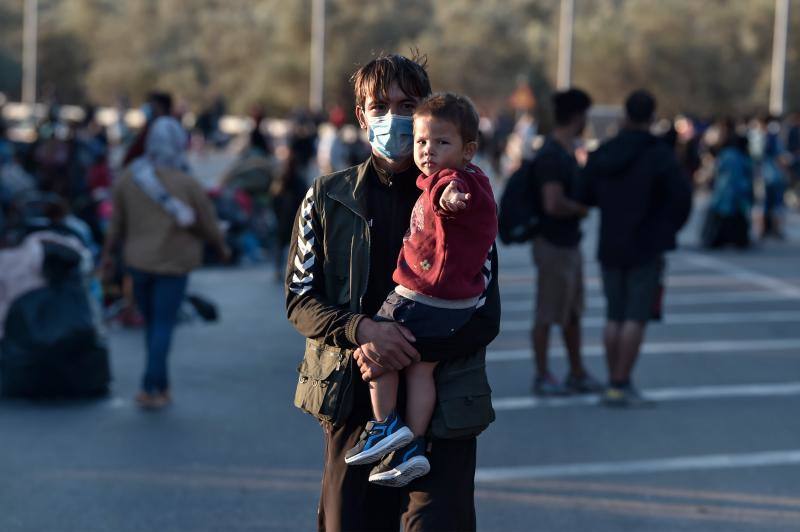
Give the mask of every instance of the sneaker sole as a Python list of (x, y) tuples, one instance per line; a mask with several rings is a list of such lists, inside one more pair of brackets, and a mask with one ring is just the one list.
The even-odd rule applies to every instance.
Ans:
[(414, 439), (414, 435), (406, 425), (392, 435), (386, 438), (371, 448), (351, 457), (345, 459), (345, 463), (349, 465), (359, 465), (370, 464), (378, 461), (388, 454), (407, 445)]
[(430, 470), (430, 464), (426, 457), (420, 456), (415, 456), (409, 460), (400, 464), (395, 468), (389, 471), (370, 475), (369, 480), (372, 483), (384, 486), (393, 487), (402, 487), (414, 480), (427, 474)]

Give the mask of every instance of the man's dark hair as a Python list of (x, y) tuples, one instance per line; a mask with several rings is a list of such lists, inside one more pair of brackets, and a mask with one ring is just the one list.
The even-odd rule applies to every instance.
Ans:
[(426, 69), (427, 60), (425, 56), (414, 55), (411, 59), (397, 54), (390, 55), (380, 55), (356, 71), (351, 78), (354, 86), (356, 105), (363, 108), (367, 96), (377, 97), (388, 94), (388, 90), (392, 82), (397, 82), (398, 86), (406, 95), (418, 98), (423, 98), (431, 94), (431, 88)]
[(173, 102), (172, 97), (169, 93), (156, 91), (154, 91), (147, 94), (147, 101), (154, 105), (159, 107), (164, 116), (168, 116), (172, 114), (172, 110)]
[(629, 95), (625, 102), (626, 115), (629, 121), (635, 124), (646, 124), (652, 121), (654, 117), (656, 108), (656, 101), (653, 95), (648, 91), (640, 89), (633, 92)]
[(464, 143), (477, 142), (479, 129), (479, 115), (473, 103), (467, 97), (451, 93), (436, 93), (424, 99), (417, 107), (414, 113), (414, 117), (427, 116), (448, 121), (457, 127)]
[(556, 124), (560, 126), (568, 125), (575, 117), (588, 111), (592, 104), (592, 100), (586, 92), (577, 88), (572, 88), (567, 90), (555, 93), (553, 97), (553, 104)]

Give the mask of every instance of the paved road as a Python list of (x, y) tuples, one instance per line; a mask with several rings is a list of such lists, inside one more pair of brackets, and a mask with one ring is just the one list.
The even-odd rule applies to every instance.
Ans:
[[(800, 221), (793, 219), (793, 243), (771, 243), (747, 253), (727, 252), (711, 254), (688, 248), (670, 257), (666, 321), (649, 330), (647, 352), (637, 369), (637, 383), (659, 403), (651, 410), (613, 411), (597, 406), (590, 397), (537, 402), (529, 394), (531, 370), (526, 330), (530, 314), (533, 277), (526, 248), (502, 248), (503, 331), (491, 348), (488, 364), (498, 419), (480, 439), (477, 499), (479, 530), (488, 531), (800, 531), (800, 234)], [(138, 411), (132, 404), (142, 362), (142, 337), (137, 331), (111, 330), (115, 382), (112, 397), (104, 401), (62, 404), (0, 401), (0, 531), (67, 532), (313, 530), (322, 450), (321, 433), (313, 420), (291, 407), (296, 365), (302, 355), (302, 341), (283, 318), (282, 291), (266, 268), (203, 270), (192, 277), (191, 289), (218, 300), (223, 318), (218, 324), (187, 323), (177, 333), (172, 361), (176, 404), (158, 415)], [(604, 376), (600, 345), (602, 304), (596, 264), (587, 258), (588, 311), (584, 326), (587, 362), (594, 373)], [(564, 372), (563, 350), (554, 342), (555, 370)], [(586, 238), (587, 257), (591, 257), (592, 238)], [(683, 237), (691, 244), (693, 227)]]

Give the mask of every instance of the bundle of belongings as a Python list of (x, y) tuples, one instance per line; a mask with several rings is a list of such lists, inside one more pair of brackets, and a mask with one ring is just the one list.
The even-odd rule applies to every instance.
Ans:
[(50, 398), (76, 398), (101, 396), (108, 393), (110, 374), (107, 342), (102, 332), (100, 307), (90, 294), (87, 279), (92, 267), (91, 254), (81, 241), (67, 231), (41, 230), (30, 234), (15, 248), (0, 249), (0, 395), (7, 397)]

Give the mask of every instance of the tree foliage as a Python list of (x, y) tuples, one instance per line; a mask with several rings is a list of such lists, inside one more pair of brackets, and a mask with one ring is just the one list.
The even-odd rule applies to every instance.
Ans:
[[(226, 97), (232, 110), (242, 112), (258, 103), (274, 114), (306, 105), (309, 73), (311, 0), (40, 0), (39, 83), (44, 94), (53, 89), (62, 101), (110, 104), (123, 94), (135, 102), (153, 88), (169, 89), (194, 107), (204, 105), (220, 94)], [(652, 89), (660, 99), (663, 112), (744, 113), (764, 109), (768, 100), (774, 1), (765, 0), (576, 0), (574, 55), (574, 82), (589, 91), (598, 103), (619, 103), (627, 92), (640, 86)], [(349, 75), (380, 51), (407, 53), (417, 49), (426, 54), (435, 90), (456, 90), (470, 95), (485, 111), (499, 109), (520, 80), (532, 84), (540, 100), (547, 95), (556, 71), (558, 4), (555, 0), (406, 0), (400, 4), (394, 0), (327, 0), (325, 94), (327, 104), (353, 105)], [(18, 97), (21, 59), (21, 2), (1, 2), (0, 7), (0, 90)], [(792, 5), (789, 44), (787, 98), (790, 107), (800, 108), (800, 6)]]

